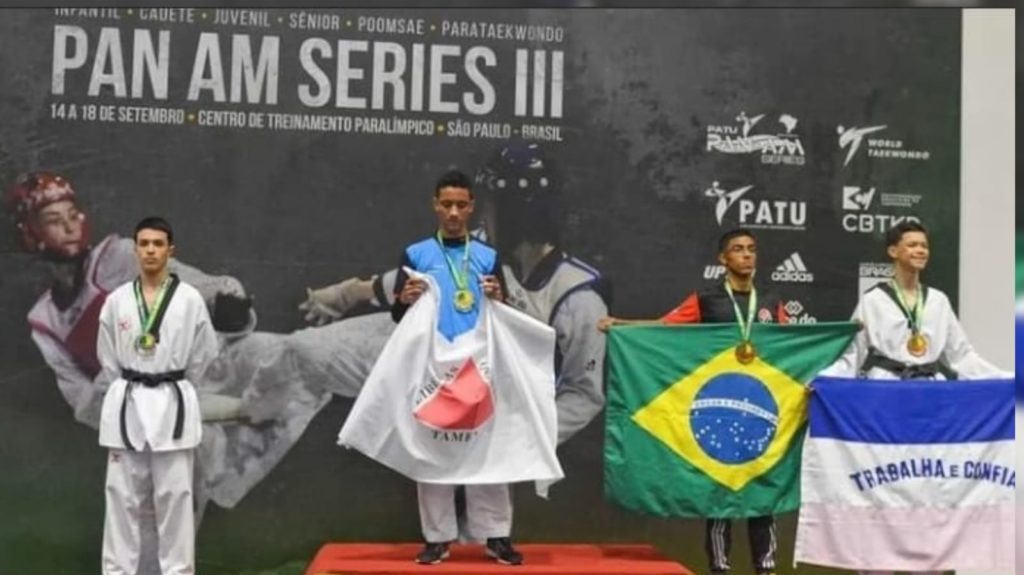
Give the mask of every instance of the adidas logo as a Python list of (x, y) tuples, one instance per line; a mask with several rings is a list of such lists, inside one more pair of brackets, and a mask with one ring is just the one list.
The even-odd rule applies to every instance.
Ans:
[(809, 272), (801, 257), (798, 252), (794, 252), (785, 260), (771, 273), (771, 280), (778, 282), (803, 283), (812, 283), (814, 280), (814, 275)]

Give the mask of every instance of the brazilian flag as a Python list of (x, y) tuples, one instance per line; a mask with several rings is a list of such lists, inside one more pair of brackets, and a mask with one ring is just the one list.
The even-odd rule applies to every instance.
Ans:
[(609, 498), (630, 509), (659, 516), (734, 518), (760, 516), (795, 510), (799, 504), (800, 463), (809, 391), (805, 384), (840, 355), (857, 332), (857, 324), (846, 322), (792, 325), (754, 324), (750, 338), (758, 353), (754, 360), (741, 364), (735, 352), (739, 334), (737, 324), (663, 325), (615, 327), (609, 332), (609, 368), (605, 453), (605, 491)]

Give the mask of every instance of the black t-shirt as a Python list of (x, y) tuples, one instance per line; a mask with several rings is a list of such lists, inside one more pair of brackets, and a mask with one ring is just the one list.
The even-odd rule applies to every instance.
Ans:
[[(693, 292), (676, 307), (661, 318), (663, 322), (671, 324), (684, 323), (736, 323), (736, 316), (732, 301), (722, 283)], [(771, 291), (757, 290), (757, 309), (755, 313), (755, 321), (762, 323), (788, 323), (789, 317), (785, 310), (784, 301)], [(733, 290), (733, 295), (739, 308), (745, 319), (749, 303), (750, 293)]]

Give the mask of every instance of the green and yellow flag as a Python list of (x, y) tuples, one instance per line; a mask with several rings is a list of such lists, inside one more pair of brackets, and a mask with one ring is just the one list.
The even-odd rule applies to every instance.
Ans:
[(605, 488), (607, 497), (630, 509), (660, 516), (734, 518), (760, 516), (792, 511), (799, 506), (800, 456), (806, 422), (807, 382), (842, 353), (859, 327), (847, 322), (794, 325), (754, 324), (750, 338), (758, 355), (746, 364), (737, 357), (738, 329), (734, 323), (672, 326), (637, 326), (613, 328), (609, 335), (609, 368), (605, 453)]

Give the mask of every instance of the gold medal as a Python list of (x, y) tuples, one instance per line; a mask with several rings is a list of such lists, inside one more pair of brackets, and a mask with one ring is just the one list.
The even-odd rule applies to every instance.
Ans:
[(470, 275), (469, 270), (470, 239), (468, 233), (464, 239), (464, 247), (461, 272), (457, 268), (445, 249), (444, 240), (439, 229), (437, 233), (437, 241), (442, 254), (447, 262), (449, 271), (456, 289), (453, 298), (454, 308), (459, 312), (467, 313), (473, 310), (475, 305), (475, 297), (468, 287)]
[(919, 331), (923, 312), (924, 302), (927, 293), (922, 285), (918, 287), (918, 296), (913, 307), (907, 306), (907, 299), (900, 285), (894, 280), (890, 280), (891, 288), (900, 307), (906, 317), (911, 333), (906, 345), (908, 352), (915, 357), (920, 357), (926, 354), (928, 349), (928, 339)]
[(742, 364), (750, 364), (757, 356), (756, 349), (750, 341), (743, 341), (736, 346), (735, 351), (736, 359)]
[(139, 351), (145, 353), (151, 353), (155, 348), (157, 344), (157, 340), (153, 334), (147, 332), (143, 334), (137, 339), (136, 346)]
[(468, 312), (474, 307), (475, 299), (472, 293), (469, 289), (461, 289), (456, 291), (454, 298), (454, 305), (457, 310), (461, 312)]
[(159, 341), (154, 333), (159, 331), (163, 313), (166, 309), (170, 297), (176, 289), (178, 280), (177, 276), (170, 274), (161, 284), (152, 309), (148, 308), (143, 294), (140, 280), (134, 280), (134, 292), (139, 314), (140, 323), (142, 332), (135, 342), (135, 347), (141, 355), (152, 355)]
[(914, 333), (908, 340), (907, 345), (907, 349), (910, 354), (916, 357), (924, 356), (927, 351), (928, 345), (928, 339), (921, 333)]
[(728, 279), (723, 286), (725, 290), (732, 302), (741, 338), (740, 343), (736, 345), (734, 352), (738, 362), (745, 365), (753, 362), (757, 355), (756, 350), (750, 339), (752, 328), (757, 307), (757, 293), (753, 286), (751, 286), (748, 302), (746, 319), (744, 317), (734, 296), (732, 287)]

